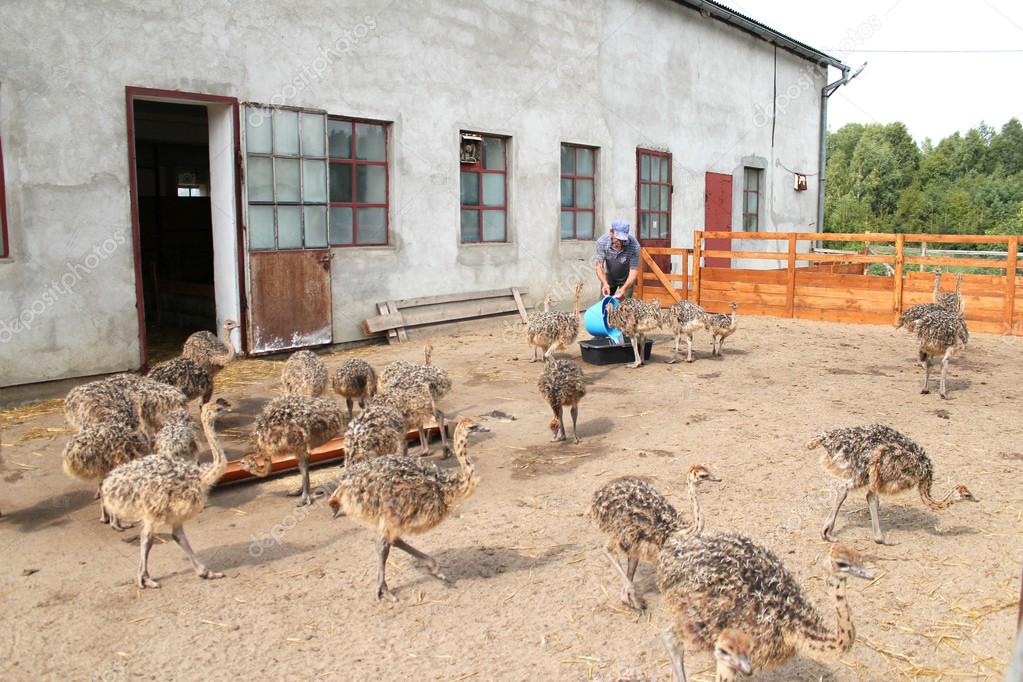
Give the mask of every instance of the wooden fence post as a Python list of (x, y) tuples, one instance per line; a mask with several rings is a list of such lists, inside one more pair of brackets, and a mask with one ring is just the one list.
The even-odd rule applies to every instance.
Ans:
[(893, 301), (894, 315), (893, 324), (897, 324), (902, 312), (903, 300), (903, 278), (904, 258), (905, 234), (897, 234), (895, 241), (895, 254), (893, 292)]
[(1013, 330), (1016, 284), (1016, 276), (1018, 261), (1019, 235), (1009, 236), (1007, 255), (1005, 289), (1003, 305), (1003, 326), (1005, 332), (1011, 334)]
[(693, 263), (694, 293), (694, 300), (697, 305), (701, 305), (701, 277), (702, 267), (701, 263), (702, 243), (702, 231), (694, 231), (693, 248)]
[(689, 267), (688, 263), (689, 257), (689, 250), (683, 249), (681, 259), (681, 271), (683, 286), (683, 300), (689, 300), (689, 288), (688, 275)]
[(637, 276), (637, 282), (636, 289), (637, 297), (640, 301), (644, 300), (645, 287), (644, 280), (644, 260), (642, 256), (644, 250), (641, 246), (641, 256)]
[(796, 238), (794, 234), (790, 234), (788, 238), (787, 286), (786, 287), (786, 315), (790, 318), (794, 317), (794, 299), (796, 268)]

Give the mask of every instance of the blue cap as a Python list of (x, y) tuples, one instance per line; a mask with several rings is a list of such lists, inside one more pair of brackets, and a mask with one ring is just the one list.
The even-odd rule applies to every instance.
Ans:
[(616, 239), (623, 240), (629, 240), (630, 224), (628, 221), (621, 219), (614, 219), (611, 224), (611, 228)]

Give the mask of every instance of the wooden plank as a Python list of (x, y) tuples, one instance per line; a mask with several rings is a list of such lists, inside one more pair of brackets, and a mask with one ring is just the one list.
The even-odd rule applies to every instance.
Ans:
[(520, 317), (523, 323), (528, 323), (528, 316), (520, 292), (517, 288), (512, 288), (511, 291), (520, 315)]
[[(397, 332), (393, 329), (388, 329), (386, 332), (386, 337), (389, 345), (397, 344), (398, 340)], [(387, 304), (383, 302), (375, 304), (379, 314), (385, 316), (389, 314)], [(367, 331), (366, 320), (363, 323), (363, 332), (368, 335), (374, 332)]]
[(915, 243), (919, 242), (938, 243), (1007, 244), (1009, 240), (1010, 235), (961, 235), (939, 234), (920, 234), (907, 234), (903, 235), (907, 242)]
[(690, 249), (670, 247), (641, 247), (652, 255), (682, 255), (689, 252)]
[(889, 276), (877, 276), (798, 270), (796, 278), (797, 287), (810, 286), (838, 287), (862, 289), (869, 289), (890, 292), (893, 285), (893, 278)]
[(765, 252), (747, 251), (715, 250), (708, 249), (703, 251), (704, 258), (739, 258), (769, 260), (786, 260), (786, 255), (782, 252)]
[(688, 269), (689, 255), (688, 250), (683, 250), (681, 257), (681, 280), (683, 283), (683, 298), (688, 301), (689, 298)]
[(785, 282), (785, 270), (776, 269), (766, 270), (722, 268), (704, 268), (703, 281), (737, 281), (756, 282), (776, 284), (784, 286)]
[(818, 309), (825, 310), (832, 309), (853, 312), (874, 313), (880, 315), (890, 315), (891, 307), (891, 296), (882, 301), (869, 299), (862, 299), (854, 297), (840, 298), (828, 296), (819, 296), (798, 291), (795, 297), (794, 307), (799, 307), (805, 309)]
[(792, 317), (794, 304), (796, 267), (796, 240), (794, 236), (790, 236), (788, 242), (788, 257), (786, 277), (786, 311), (788, 317)]
[(701, 262), (702, 256), (701, 252), (702, 248), (703, 233), (699, 231), (694, 232), (693, 253), (693, 299), (696, 304), (700, 306), (701, 294), (701, 282), (703, 267)]
[[(377, 317), (365, 319), (362, 323), (362, 329), (365, 334), (369, 335), (391, 330), (396, 330), (398, 327), (405, 326), (404, 315), (400, 312), (393, 314), (385, 312)], [(386, 304), (383, 304), (386, 311)]]
[(838, 286), (834, 287), (816, 286), (798, 286), (796, 290), (796, 296), (805, 295), (828, 299), (833, 299), (832, 305), (838, 305), (834, 300), (860, 299), (875, 302), (890, 308), (893, 295), (891, 286), (885, 289), (863, 289)]
[(725, 281), (705, 280), (703, 284), (704, 293), (711, 291), (750, 291), (781, 296), (785, 298), (787, 287), (783, 284), (779, 284), (756, 282), (734, 281)]
[[(644, 259), (641, 257), (638, 267), (638, 272), (637, 276), (638, 280), (637, 285), (637, 292), (640, 299), (644, 301), (644, 297), (646, 285), (646, 279), (644, 271)], [(641, 247), (641, 256), (644, 253), (645, 249)], [(614, 294), (613, 290), (610, 294)]]
[(891, 255), (875, 255), (841, 254), (806, 253), (808, 254), (800, 254), (799, 260), (815, 262), (837, 262), (860, 263), (887, 263), (892, 264), (895, 260), (895, 256)]
[(952, 257), (935, 257), (929, 256), (925, 258), (915, 256), (905, 258), (906, 264), (921, 264), (943, 266), (980, 267), (1001, 269), (1006, 268), (1006, 261), (982, 258)]
[[(430, 296), (398, 300), (395, 302), (400, 310), (408, 308), (478, 300), (482, 299), (504, 297), (512, 295), (509, 288), (501, 289)], [(528, 293), (528, 289), (519, 288), (520, 295)]]
[(518, 308), (514, 300), (507, 301), (491, 300), (461, 302), (454, 308), (417, 311), (413, 310), (378, 316), (364, 320), (362, 324), (363, 330), (368, 335), (402, 327), (413, 327), (512, 312), (518, 313)]
[(896, 245), (895, 264), (893, 276), (894, 281), (893, 292), (893, 318), (892, 323), (897, 325), (903, 309), (903, 292), (904, 282), (903, 277), (904, 257), (905, 235), (899, 235), (896, 240)]
[(641, 261), (649, 267), (651, 272), (655, 275), (663, 287), (667, 290), (675, 302), (682, 300), (669, 280), (664, 277), (664, 274), (651, 257), (645, 250), (641, 249)]
[[(670, 273), (662, 273), (663, 277), (673, 282), (681, 282), (686, 280), (686, 276), (682, 274)], [(654, 282), (659, 281), (656, 275), (650, 272), (643, 272), (643, 280), (647, 282)]]
[[(399, 343), (408, 341), (407, 333), (403, 325), (396, 330)], [(387, 302), (387, 309), (390, 314), (395, 314), (399, 313), (396, 301), (391, 300)]]
[(794, 310), (794, 318), (801, 319), (846, 323), (851, 324), (866, 324), (885, 325), (890, 324), (890, 312), (886, 311), (882, 313), (852, 312), (832, 309), (803, 308), (796, 306)]
[(755, 292), (734, 290), (726, 291), (716, 291), (704, 288), (703, 299), (706, 304), (738, 302), (743, 308), (747, 303), (779, 308), (781, 317), (786, 315), (786, 302), (784, 294), (768, 294)]

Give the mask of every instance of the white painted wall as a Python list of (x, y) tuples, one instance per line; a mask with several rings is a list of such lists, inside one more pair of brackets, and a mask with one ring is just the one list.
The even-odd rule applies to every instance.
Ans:
[[(214, 263), (214, 289), (218, 330), (226, 319), (241, 320), (241, 311), (238, 264), (235, 143), (234, 108), (227, 104), (208, 104), (210, 171), (210, 197), (213, 239)], [(237, 351), (242, 349), (239, 340), (240, 330), (234, 330), (231, 335)]]
[[(763, 230), (814, 229), (816, 182), (807, 193), (791, 190), (792, 176), (779, 166), (815, 171), (822, 69), (756, 38), (666, 0), (611, 0), (577, 3), (560, 0), (500, 4), (461, 0), (415, 3), (355, 0), (233, 3), (216, 0), (155, 5), (141, 0), (68, 4), (14, 3), (4, 10), (5, 27), (21, 39), (0, 41), (0, 63), (4, 64), (0, 118), (7, 169), (12, 257), (0, 263), (0, 325), (28, 311), (65, 269), (100, 247), (99, 262), (31, 319), (31, 326), (0, 339), (0, 386), (134, 368), (138, 362), (124, 102), (125, 85), (234, 96), (241, 100), (321, 109), (333, 114), (391, 121), (391, 244), (383, 248), (336, 249), (333, 269), (334, 341), (359, 339), (359, 324), (382, 299), (522, 285), (537, 294), (560, 285), (573, 268), (584, 268), (594, 245), (559, 241), (559, 144), (566, 141), (599, 146), (598, 218), (604, 227), (616, 216), (635, 221), (635, 147), (662, 146), (674, 153), (673, 245), (686, 247), (703, 224), (705, 171), (732, 173), (740, 193), (743, 156), (767, 158)], [(458, 140), (461, 128), (510, 135), (509, 244), (459, 245)], [(807, 83), (778, 113), (773, 135), (761, 112), (773, 110), (772, 99), (803, 77)], [(217, 259), (231, 248), (217, 237)], [(108, 254), (102, 244), (121, 236)]]

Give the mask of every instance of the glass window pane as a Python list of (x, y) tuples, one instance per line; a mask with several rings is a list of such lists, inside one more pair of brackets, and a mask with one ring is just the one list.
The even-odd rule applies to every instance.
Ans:
[(640, 179), (646, 181), (650, 179), (650, 157), (647, 155), (641, 154), (641, 162)]
[(594, 189), (592, 180), (583, 180), (581, 179), (576, 181), (576, 206), (580, 208), (593, 208), (593, 197)]
[(462, 205), (479, 205), (480, 199), (478, 173), (462, 171), (461, 174), (461, 201)]
[(670, 187), (666, 185), (660, 187), (660, 209), (666, 212), (669, 208), (670, 202)]
[(560, 221), (560, 234), (562, 239), (570, 239), (574, 238), (574, 212), (570, 211), (562, 211)]
[(650, 186), (643, 183), (640, 187), (640, 210), (649, 210), (649, 198)]
[(574, 181), (570, 179), (561, 179), (561, 207), (574, 207), (574, 194), (573, 187)]
[(565, 145), (561, 145), (561, 174), (568, 175), (573, 175), (575, 172), (575, 148)]
[(272, 153), (272, 127), (270, 110), (252, 107), (248, 107), (246, 118), (246, 151), (252, 153)]
[(326, 201), (326, 183), (327, 163), (325, 160), (313, 159), (303, 159), (302, 163), (303, 181), (302, 187), (303, 195), (303, 200), (306, 202), (321, 203)]
[(328, 120), (328, 132), (329, 138), (328, 142), (329, 156), (333, 158), (351, 158), (352, 126), (351, 122), (332, 120)]
[(505, 214), (503, 210), (486, 210), (482, 212), (483, 214), (483, 241), (505, 241)]
[(278, 249), (302, 248), (301, 207), (297, 206), (277, 206), (277, 221)]
[(501, 138), (484, 138), (484, 169), (501, 170), (505, 169), (505, 140)]
[[(658, 238), (663, 239), (668, 239), (670, 236), (670, 221), (669, 214), (665, 213), (657, 214), (659, 230)], [(651, 229), (652, 236), (654, 232), (653, 229)]]
[(504, 174), (499, 174), (488, 173), (481, 174), (483, 198), (483, 205), (490, 206), (503, 206), (505, 202), (505, 178)]
[(669, 182), (669, 163), (667, 158), (661, 156), (660, 161), (660, 181), (665, 183)]
[(353, 209), (349, 207), (331, 207), (329, 210), (329, 238), (330, 244), (337, 245), (349, 245), (353, 243)]
[(649, 237), (650, 227), (650, 221), (651, 217), (650, 214), (641, 214), (640, 219), (640, 239), (645, 239)]
[(381, 165), (357, 165), (356, 170), (356, 201), (362, 203), (386, 203), (386, 168)]
[(250, 205), (248, 213), (249, 225), (249, 241), (251, 249), (275, 249), (274, 228), (274, 206), (266, 206)]
[(744, 214), (743, 219), (743, 231), (749, 232), (753, 232), (757, 231), (757, 216), (749, 214)]
[(274, 153), (277, 154), (298, 156), (299, 152), (298, 112), (276, 109), (273, 113)]
[(273, 175), (272, 159), (268, 157), (258, 157), (248, 156), (247, 161), (247, 167), (246, 184), (249, 201), (273, 201)]
[(593, 239), (594, 217), (593, 212), (585, 211), (576, 212), (576, 238), (581, 239)]
[(327, 210), (326, 206), (303, 206), (304, 230), (304, 243), (306, 247), (327, 247)]
[(755, 192), (745, 192), (745, 212), (754, 214), (758, 212), (758, 194)]
[(658, 239), (660, 234), (661, 214), (653, 213), (650, 216), (648, 231), (648, 237), (652, 239)]
[(352, 165), (347, 163), (331, 163), (329, 168), (330, 184), (330, 201), (335, 202), (349, 203), (353, 201), (352, 188)]
[(324, 151), (325, 145), (325, 116), (318, 114), (312, 114), (302, 113), (301, 118), (301, 150), (303, 155), (321, 157), (325, 155)]
[(576, 174), (583, 176), (594, 176), (594, 153), (592, 149), (578, 148), (576, 155), (576, 164), (577, 162)]
[(479, 210), (463, 210), (461, 212), (461, 242), (479, 242)]
[(300, 167), (298, 159), (289, 159), (275, 158), (275, 194), (277, 202), (299, 202), (299, 177)]
[(360, 123), (356, 123), (355, 127), (357, 159), (382, 161), (386, 158), (385, 135), (385, 129), (383, 125)]
[(359, 208), (358, 212), (357, 231), (357, 244), (386, 244), (386, 208)]

